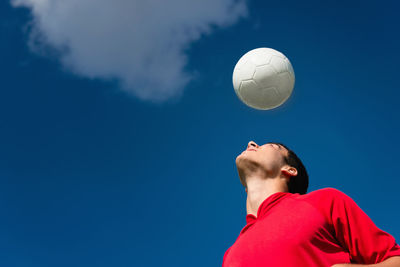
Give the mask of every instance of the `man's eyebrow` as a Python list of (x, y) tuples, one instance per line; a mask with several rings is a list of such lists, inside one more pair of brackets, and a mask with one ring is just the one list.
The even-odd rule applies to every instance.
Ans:
[(288, 151), (289, 152), (288, 148), (287, 148), (283, 145), (279, 143), (275, 143), (277, 146), (278, 144), (279, 149)]
[(281, 145), (278, 143), (271, 142), (271, 144), (274, 144), (278, 146), (280, 150), (281, 148), (282, 150), (282, 145)]

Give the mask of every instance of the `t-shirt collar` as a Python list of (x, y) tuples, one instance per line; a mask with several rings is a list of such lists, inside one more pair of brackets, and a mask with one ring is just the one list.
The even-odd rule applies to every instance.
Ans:
[(285, 196), (291, 195), (291, 193), (287, 192), (278, 192), (271, 195), (264, 200), (259, 207), (257, 212), (257, 216), (256, 216), (252, 214), (247, 214), (246, 217), (246, 222), (247, 224), (255, 222), (257, 218), (261, 218), (263, 216), (275, 205), (280, 201), (277, 201), (281, 199)]

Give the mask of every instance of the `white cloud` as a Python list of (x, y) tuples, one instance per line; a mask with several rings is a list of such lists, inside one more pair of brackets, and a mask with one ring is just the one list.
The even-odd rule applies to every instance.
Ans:
[(247, 14), (245, 0), (11, 0), (13, 7), (25, 7), (31, 10), (33, 19), (30, 37), (31, 48), (36, 52), (51, 49), (56, 51), (63, 65), (72, 72), (86, 77), (106, 79), (116, 79), (121, 82), (122, 87), (142, 99), (153, 101), (162, 101), (175, 96), (179, 96), (185, 85), (191, 80), (191, 75), (183, 70), (188, 62), (185, 50), (190, 43), (198, 39), (204, 34), (208, 34), (216, 27), (225, 27), (233, 24), (241, 17)]

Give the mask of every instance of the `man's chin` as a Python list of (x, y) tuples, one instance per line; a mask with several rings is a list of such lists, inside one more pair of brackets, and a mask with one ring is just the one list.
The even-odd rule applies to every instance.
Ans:
[(249, 154), (248, 155), (247, 151), (244, 151), (236, 157), (236, 164), (238, 164), (238, 162), (244, 161), (248, 161), (246, 160), (250, 161)]
[(252, 160), (251, 159), (247, 157), (245, 153), (243, 153), (238, 156), (237, 157), (235, 162), (238, 170), (242, 170), (246, 169), (249, 165), (253, 165), (251, 164)]
[(240, 164), (244, 159), (245, 161), (245, 155), (242, 154), (244, 153), (241, 154), (237, 156), (235, 161), (237, 166), (239, 165), (237, 164)]

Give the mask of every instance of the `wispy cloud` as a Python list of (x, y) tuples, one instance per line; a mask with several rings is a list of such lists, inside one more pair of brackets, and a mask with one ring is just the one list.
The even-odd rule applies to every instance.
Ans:
[(191, 78), (191, 74), (184, 71), (188, 60), (185, 50), (191, 42), (197, 40), (204, 34), (210, 34), (215, 27), (226, 27), (232, 25), (241, 17), (246, 15), (246, 4), (244, 0), (103, 0), (11, 0), (13, 7), (25, 7), (30, 9), (32, 13), (32, 24), (29, 41), (31, 49), (36, 52), (41, 52), (57, 51), (56, 55), (67, 69), (79, 75), (92, 78), (109, 79), (117, 79), (120, 83), (122, 88), (144, 100), (156, 101), (163, 101), (169, 98), (179, 96)]

